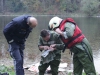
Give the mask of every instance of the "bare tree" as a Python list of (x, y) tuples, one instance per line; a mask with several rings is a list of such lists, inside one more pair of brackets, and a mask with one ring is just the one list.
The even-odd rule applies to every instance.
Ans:
[(4, 13), (4, 10), (5, 0), (0, 0), (1, 6), (1, 12)]

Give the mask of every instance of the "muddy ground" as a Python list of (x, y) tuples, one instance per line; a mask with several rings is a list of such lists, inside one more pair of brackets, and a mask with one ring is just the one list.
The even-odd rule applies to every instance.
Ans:
[[(13, 65), (13, 59), (9, 57), (4, 58), (6, 57), (0, 57), (0, 65), (4, 65), (10, 67), (8, 66), (12, 67), (11, 66), (13, 67), (14, 63)], [(34, 63), (34, 60), (30, 59), (24, 59), (24, 66), (30, 65)], [(25, 75), (38, 75), (38, 73), (33, 72), (26, 70), (28, 69), (23, 69), (25, 70)], [(59, 75), (66, 75), (67, 72), (59, 72)], [(35, 60), (35, 64), (37, 61), (38, 60)], [(50, 74), (44, 74), (47, 75), (52, 75)], [(68, 67), (67, 69), (69, 69)]]

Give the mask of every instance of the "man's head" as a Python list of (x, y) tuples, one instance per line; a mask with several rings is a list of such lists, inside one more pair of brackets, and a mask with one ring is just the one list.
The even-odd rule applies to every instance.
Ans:
[(28, 20), (27, 24), (32, 28), (36, 27), (38, 23), (36, 18), (34, 17), (29, 17)]
[(61, 23), (62, 19), (56, 16), (57, 17), (53, 17), (49, 22), (49, 28), (54, 30), (55, 28), (59, 27), (60, 23)]
[(49, 41), (50, 37), (50, 32), (47, 30), (43, 29), (42, 31), (41, 29), (40, 36), (44, 39), (42, 40)]

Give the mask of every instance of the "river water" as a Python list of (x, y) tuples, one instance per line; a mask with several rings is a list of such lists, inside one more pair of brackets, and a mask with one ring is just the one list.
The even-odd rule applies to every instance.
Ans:
[[(88, 17), (90, 18), (84, 17), (73, 17), (73, 18), (76, 22), (78, 26), (79, 26), (83, 33), (89, 41), (93, 50), (94, 64), (95, 62), (96, 71), (100, 73), (100, 29), (99, 31), (100, 27), (100, 18)], [(39, 56), (40, 58), (40, 53), (41, 53), (38, 49), (38, 45), (37, 47), (39, 35), (41, 30), (43, 29), (47, 29), (48, 23), (50, 19), (51, 18), (54, 16), (34, 16), (37, 18), (38, 22), (39, 23), (37, 27), (33, 29), (33, 30), (26, 42), (25, 57), (28, 60), (33, 60), (38, 61)], [(8, 45), (4, 37), (2, 32), (5, 25), (13, 19), (11, 18), (17, 17), (15, 16), (0, 16), (0, 57), (5, 56), (3, 57), (7, 57), (5, 58), (9, 57), (9, 55), (7, 51), (8, 47)], [(72, 67), (72, 56), (70, 55), (68, 50), (66, 50), (65, 53), (62, 53), (62, 60), (63, 62), (67, 62), (71, 69)], [(66, 18), (68, 16), (59, 16), (62, 18)], [(1, 57), (0, 59), (2, 59)]]

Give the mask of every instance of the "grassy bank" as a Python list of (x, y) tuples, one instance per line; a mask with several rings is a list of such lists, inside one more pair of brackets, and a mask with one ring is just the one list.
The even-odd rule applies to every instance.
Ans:
[(15, 75), (14, 68), (15, 67), (10, 66), (8, 67), (4, 65), (0, 65), (0, 71), (1, 75), (3, 73), (8, 73), (10, 75)]
[[(2, 74), (2, 73), (8, 73), (9, 75), (15, 75), (15, 72), (14, 72), (14, 67), (11, 66), (0, 65), (0, 73)], [(72, 72), (67, 73), (67, 75), (73, 75)], [(31, 72), (28, 72), (28, 75), (32, 74)], [(82, 73), (82, 75), (86, 75), (85, 73)], [(66, 73), (64, 75), (66, 75)], [(33, 73), (33, 74), (35, 74)], [(25, 72), (26, 73), (26, 72)], [(29, 73), (30, 73), (30, 74)], [(37, 75), (38, 75), (38, 74)], [(47, 75), (47, 74), (46, 74)], [(59, 74), (58, 75), (59, 75)], [(98, 74), (97, 75), (98, 75)]]

